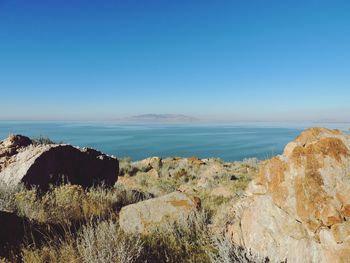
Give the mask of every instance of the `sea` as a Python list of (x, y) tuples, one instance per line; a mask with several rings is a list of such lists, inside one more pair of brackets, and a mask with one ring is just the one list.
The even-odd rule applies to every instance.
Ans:
[(184, 124), (117, 123), (111, 122), (40, 122), (18, 121), (0, 121), (0, 139), (4, 139), (10, 134), (21, 134), (32, 138), (41, 136), (48, 137), (53, 141), (66, 143), (81, 147), (91, 147), (119, 158), (129, 157), (133, 160), (140, 160), (151, 156), (168, 157), (185, 157), (196, 156), (200, 158), (208, 158), (213, 157), (222, 159), (226, 161), (235, 161), (250, 158), (267, 159), (282, 153), (285, 145), (292, 140), (304, 129), (310, 127), (322, 127), (337, 128), (349, 134), (350, 123), (267, 123), (263, 122), (251, 123), (206, 123)]

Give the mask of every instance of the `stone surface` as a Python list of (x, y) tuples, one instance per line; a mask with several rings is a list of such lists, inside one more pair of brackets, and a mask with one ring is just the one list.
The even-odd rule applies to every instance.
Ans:
[(117, 179), (118, 171), (118, 159), (105, 155), (98, 151), (89, 148), (79, 149), (69, 145), (59, 144), (33, 145), (29, 138), (21, 136), (13, 136), (0, 143), (0, 151), (2, 153), (11, 151), (11, 154), (3, 154), (0, 158), (0, 179), (8, 183), (12, 183), (17, 184), (21, 182), (27, 185), (35, 185), (45, 190), (50, 184), (54, 184), (63, 180), (63, 178), (73, 184), (78, 184), (87, 187), (103, 181), (107, 185), (114, 185)]
[(151, 170), (152, 169), (159, 170), (162, 164), (162, 159), (159, 157), (148, 157), (150, 158), (142, 159), (144, 160), (134, 162), (133, 165), (139, 169), (140, 171), (147, 172)]
[(119, 223), (121, 228), (128, 233), (139, 233), (146, 234), (153, 229), (160, 226), (165, 223), (170, 223), (187, 216), (193, 211), (195, 211), (200, 205), (200, 201), (199, 199), (180, 192), (174, 192), (167, 195), (151, 199), (134, 204), (123, 207), (119, 215)]
[(14, 155), (17, 154), (20, 149), (30, 145), (32, 143), (30, 139), (27, 137), (20, 135), (10, 135), (9, 137), (2, 141), (0, 141), (0, 173), (2, 169), (3, 170), (8, 163), (9, 159)]
[(246, 191), (246, 197), (235, 204), (234, 211), (236, 219), (235, 224), (229, 227), (232, 240), (260, 255), (269, 257), (272, 262), (278, 262), (287, 258), (289, 262), (350, 262), (350, 229), (349, 225), (350, 215), (350, 137), (337, 130), (332, 130), (321, 128), (312, 128), (303, 132), (292, 142), (286, 146), (283, 154), (273, 158), (262, 165), (257, 178), (251, 182)]
[(201, 166), (199, 165), (203, 165), (206, 163), (202, 160), (197, 158), (198, 157), (193, 156), (191, 157), (189, 157), (188, 160), (189, 162), (195, 165)]

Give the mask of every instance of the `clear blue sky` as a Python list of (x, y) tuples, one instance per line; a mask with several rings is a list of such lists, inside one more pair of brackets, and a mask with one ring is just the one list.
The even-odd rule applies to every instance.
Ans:
[(50, 1), (46, 0), (0, 0), (0, 119), (92, 120), (99, 119), (104, 120), (145, 113), (167, 113), (184, 114), (211, 120), (251, 120), (270, 121), (321, 120), (350, 121), (350, 1), (294, 1), (214, 0), (210, 1), (170, 0), (77, 1), (71, 0)]

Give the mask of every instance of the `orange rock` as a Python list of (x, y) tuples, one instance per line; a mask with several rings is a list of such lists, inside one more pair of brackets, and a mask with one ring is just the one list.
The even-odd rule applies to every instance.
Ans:
[(350, 239), (350, 222), (347, 222), (343, 224), (334, 224), (331, 228), (332, 233), (336, 242), (339, 243), (341, 243), (347, 240), (348, 239)]
[(310, 128), (304, 131), (296, 138), (294, 142), (299, 144), (300, 145), (304, 145), (308, 143), (312, 143), (312, 142), (316, 141), (322, 137), (334, 136), (335, 135), (340, 135), (342, 134), (341, 131), (340, 131), (336, 129), (335, 130), (324, 128), (317, 127), (313, 128)]
[[(345, 262), (344, 258), (350, 259), (350, 242), (348, 221), (343, 217), (350, 217), (350, 137), (338, 130), (333, 130), (322, 128), (312, 128), (303, 132), (293, 141), (286, 146), (283, 155), (277, 156), (266, 162), (261, 166), (258, 176), (248, 187), (246, 197), (235, 205), (236, 223), (231, 227), (238, 236), (232, 240), (243, 240), (240, 244), (260, 255), (267, 256), (274, 262), (286, 259), (290, 262)], [(259, 191), (254, 190), (258, 186), (263, 189)], [(243, 231), (236, 231), (239, 227)], [(296, 233), (295, 230), (297, 226), (299, 229)]]
[(350, 217), (350, 204), (346, 204), (346, 206), (345, 204), (341, 210), (342, 214), (345, 216)]
[(205, 162), (201, 160), (194, 156), (193, 157), (189, 157), (188, 160), (189, 161), (196, 165), (201, 165), (205, 164)]
[(263, 166), (261, 168), (258, 175), (258, 182), (266, 185), (268, 189), (272, 194), (273, 200), (280, 205), (284, 202), (288, 195), (288, 189), (282, 184), (284, 181), (284, 174), (287, 169), (287, 164), (280, 159), (275, 157), (268, 162)]

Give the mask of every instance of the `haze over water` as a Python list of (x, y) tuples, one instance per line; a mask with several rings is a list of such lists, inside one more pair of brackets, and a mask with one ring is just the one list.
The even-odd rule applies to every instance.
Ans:
[(152, 156), (168, 157), (173, 156), (185, 157), (196, 156), (200, 158), (215, 157), (221, 158), (226, 161), (241, 160), (245, 158), (254, 157), (261, 159), (266, 159), (281, 153), (285, 145), (296, 137), (304, 128), (314, 126), (324, 126), (332, 128), (338, 128), (346, 131), (350, 124), (314, 124), (252, 123), (214, 124), (132, 124), (100, 123), (48, 122), (15, 122), (1, 121), (0, 126), (0, 134), (1, 140), (12, 133), (25, 135), (31, 137), (36, 137), (40, 135), (47, 136), (54, 141), (67, 143), (82, 147), (91, 147), (118, 157), (131, 157), (134, 161)]

